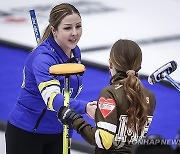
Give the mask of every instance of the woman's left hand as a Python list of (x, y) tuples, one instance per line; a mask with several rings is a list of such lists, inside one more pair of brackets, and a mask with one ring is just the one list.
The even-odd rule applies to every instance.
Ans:
[(95, 118), (95, 113), (97, 106), (97, 101), (92, 101), (94, 102), (89, 102), (86, 107), (86, 111), (88, 116), (89, 117), (93, 119)]

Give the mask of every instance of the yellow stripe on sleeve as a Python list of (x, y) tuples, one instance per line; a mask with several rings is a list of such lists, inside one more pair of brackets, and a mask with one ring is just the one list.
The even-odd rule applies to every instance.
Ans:
[(52, 93), (49, 99), (48, 104), (48, 108), (51, 110), (55, 111), (53, 107), (53, 101), (56, 96), (58, 93)]
[(114, 135), (109, 133), (110, 132), (104, 131), (106, 130), (99, 129), (99, 134), (100, 134), (102, 141), (101, 139), (103, 146), (104, 146), (106, 150), (110, 148), (114, 140)]
[(53, 84), (60, 85), (60, 82), (57, 80), (51, 80), (49, 81), (40, 83), (38, 87), (38, 88), (40, 92), (46, 87), (50, 85), (55, 85)]

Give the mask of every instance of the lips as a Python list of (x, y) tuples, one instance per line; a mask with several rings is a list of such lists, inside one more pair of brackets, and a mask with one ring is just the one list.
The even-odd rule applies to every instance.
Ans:
[(73, 38), (75, 39), (70, 39), (68, 40), (72, 43), (76, 43), (77, 41), (77, 39)]

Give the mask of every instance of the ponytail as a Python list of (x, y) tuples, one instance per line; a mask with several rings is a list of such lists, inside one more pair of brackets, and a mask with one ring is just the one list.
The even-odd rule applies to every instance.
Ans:
[(132, 129), (137, 133), (141, 132), (142, 131), (147, 120), (147, 105), (146, 101), (145, 96), (143, 93), (143, 87), (139, 79), (134, 75), (128, 75), (128, 77), (122, 80), (121, 80), (124, 87), (125, 93), (126, 93), (128, 102), (129, 108), (127, 111), (128, 119), (127, 123), (127, 127)]
[[(111, 49), (110, 55), (110, 59), (115, 69), (117, 70), (116, 79), (119, 79), (123, 86), (127, 97), (127, 102), (129, 107), (127, 111), (128, 120), (127, 123), (127, 127), (135, 131), (133, 132), (139, 133), (142, 131), (147, 120), (147, 106), (146, 99), (144, 93), (143, 94), (144, 89), (139, 79), (138, 78), (137, 72), (140, 70), (141, 66), (142, 58), (142, 54), (141, 49), (137, 43), (131, 40), (126, 40), (120, 39), (114, 43)], [(124, 78), (122, 78), (118, 77), (120, 71)]]
[(51, 33), (51, 28), (50, 23), (46, 28), (41, 38), (38, 43), (39, 46), (45, 39), (49, 37), (52, 32)]

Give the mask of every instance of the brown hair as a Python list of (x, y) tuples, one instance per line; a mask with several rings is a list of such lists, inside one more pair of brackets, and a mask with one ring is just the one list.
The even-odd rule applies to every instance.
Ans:
[(52, 26), (56, 29), (57, 29), (59, 25), (64, 18), (65, 17), (68, 15), (70, 15), (74, 13), (79, 15), (81, 18), (80, 13), (73, 5), (66, 3), (62, 3), (60, 4), (59, 4), (53, 7), (50, 13), (49, 20), (49, 24), (46, 28), (42, 37), (39, 42), (40, 45), (52, 32), (51, 31), (51, 26)]
[(129, 70), (134, 70), (136, 73), (135, 75), (129, 74), (131, 75), (127, 75), (127, 77), (119, 81), (123, 84), (123, 86), (127, 97), (129, 108), (127, 111), (128, 119), (127, 126), (128, 128), (132, 127), (134, 131), (138, 133), (139, 131), (141, 132), (147, 120), (147, 105), (145, 97), (143, 93), (143, 87), (140, 81), (137, 76), (137, 73), (140, 69), (141, 67), (142, 57), (142, 53), (140, 47), (134, 41), (128, 40), (123, 40), (121, 39), (114, 43), (110, 53), (110, 59), (115, 68), (117, 72), (126, 72)]

